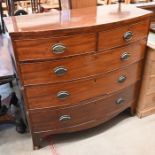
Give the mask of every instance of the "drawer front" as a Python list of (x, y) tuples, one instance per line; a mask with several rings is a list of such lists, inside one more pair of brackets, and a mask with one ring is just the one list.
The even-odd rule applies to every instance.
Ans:
[(25, 91), (27, 98), (28, 108), (31, 109), (50, 107), (57, 107), (67, 105), (72, 105), (85, 100), (95, 97), (108, 94), (124, 88), (135, 82), (141, 78), (141, 74), (142, 62), (138, 63), (136, 63), (126, 68), (121, 69), (107, 74), (105, 76), (101, 76), (91, 79), (84, 80), (80, 81), (69, 82), (60, 84), (31, 86), (25, 87)]
[(96, 34), (79, 34), (81, 35), (68, 36), (64, 37), (52, 38), (47, 38), (35, 40), (24, 40), (20, 41), (20, 40), (14, 42), (15, 51), (19, 61), (38, 60), (51, 59), (55, 59), (65, 57), (82, 54), (83, 53), (90, 53), (96, 50)]
[(147, 37), (148, 32), (149, 20), (147, 20), (134, 24), (130, 24), (132, 25), (122, 27), (107, 31), (100, 32), (99, 35), (99, 42), (98, 47), (99, 51), (108, 49), (123, 45), (127, 44), (131, 42), (139, 40), (143, 38)]
[(50, 130), (57, 133), (58, 132), (65, 132), (65, 129), (67, 129), (67, 133), (71, 128), (77, 128), (81, 125), (90, 122), (95, 123), (93, 122), (97, 121), (101, 123), (105, 120), (109, 119), (123, 110), (127, 108), (132, 106), (132, 104), (136, 99), (137, 87), (138, 89), (137, 85), (132, 85), (118, 92), (108, 96), (107, 98), (101, 98), (97, 100), (91, 101), (93, 102), (84, 102), (78, 105), (53, 110), (52, 108), (48, 109), (36, 110), (29, 111), (33, 132), (46, 131)]
[(75, 80), (87, 77), (94, 76), (98, 74), (104, 74), (111, 71), (128, 65), (136, 62), (144, 58), (146, 40), (142, 40), (142, 41), (131, 44), (131, 45), (119, 48), (105, 52), (96, 54), (85, 55), (77, 57), (72, 57), (72, 58), (54, 61), (50, 61), (34, 63), (24, 63), (20, 65), (22, 78), (23, 80), (24, 85), (38, 84), (53, 83), (63, 82)]

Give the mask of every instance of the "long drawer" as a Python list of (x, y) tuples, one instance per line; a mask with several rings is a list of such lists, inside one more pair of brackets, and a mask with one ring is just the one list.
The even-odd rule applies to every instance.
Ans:
[(112, 48), (123, 45), (128, 44), (128, 43), (136, 41), (141, 39), (147, 37), (148, 31), (149, 20), (146, 20), (139, 22), (135, 24), (135, 23), (133, 24), (118, 28), (112, 30), (100, 32), (99, 35), (99, 39), (98, 50), (100, 51)]
[(72, 105), (84, 100), (102, 95), (106, 95), (124, 88), (134, 83), (141, 78), (142, 61), (141, 63), (136, 63), (125, 68), (109, 73), (104, 76), (99, 76), (95, 78), (85, 80), (81, 80), (59, 84), (44, 85), (30, 86), (25, 87), (25, 92), (27, 99), (28, 108), (31, 109), (50, 107), (57, 107), (67, 105)]
[(71, 58), (54, 61), (50, 61), (31, 63), (26, 63), (20, 64), (21, 73), (24, 85), (32, 85), (39, 84), (54, 83), (70, 81), (88, 77), (106, 73), (128, 65), (139, 61), (140, 60), (144, 58), (145, 46), (146, 40), (142, 40), (142, 41), (137, 42), (124, 47), (118, 48), (101, 53), (96, 54), (84, 55), (77, 57), (73, 57)]
[[(72, 129), (73, 127), (75, 131), (81, 126), (90, 122), (93, 123), (98, 122), (100, 123), (105, 121), (103, 120), (107, 120), (117, 114), (124, 109), (128, 108), (126, 107), (131, 107), (132, 103), (137, 100), (137, 90), (138, 88), (136, 84), (133, 85), (128, 87), (118, 92), (108, 96), (107, 98), (100, 98), (100, 99), (89, 102), (84, 102), (78, 105), (62, 108), (57, 109), (53, 110), (52, 108), (50, 109), (35, 110), (29, 111), (30, 118), (33, 132), (50, 131), (54, 133), (66, 132), (73, 131)], [(89, 126), (86, 127), (89, 128)]]
[(93, 34), (82, 34), (70, 36), (63, 36), (55, 38), (45, 38), (34, 40), (17, 40), (14, 42), (14, 46), (17, 57), (19, 61), (37, 60), (54, 59), (66, 57), (70, 56), (77, 55), (84, 53), (90, 53), (96, 51), (96, 35), (95, 33)]

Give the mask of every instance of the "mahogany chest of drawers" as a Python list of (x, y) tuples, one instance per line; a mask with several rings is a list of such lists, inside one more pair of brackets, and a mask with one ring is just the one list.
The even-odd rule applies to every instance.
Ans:
[(122, 11), (118, 11), (118, 5), (108, 6), (103, 6), (74, 10), (66, 12), (49, 13), (18, 17), (6, 18), (5, 23), (12, 40), (17, 68), (22, 87), (22, 90), (25, 102), (25, 108), (30, 128), (35, 149), (39, 147), (42, 138), (51, 134), (71, 132), (87, 129), (98, 125), (110, 119), (129, 107), (133, 113), (138, 97), (144, 63), (147, 37), (150, 20), (151, 12), (133, 7), (122, 5)]

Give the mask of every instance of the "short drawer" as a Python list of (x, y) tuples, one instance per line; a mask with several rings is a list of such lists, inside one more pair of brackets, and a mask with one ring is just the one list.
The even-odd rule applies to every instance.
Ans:
[[(91, 123), (97, 123), (99, 124), (111, 118), (119, 113), (125, 109), (132, 106), (137, 97), (136, 95), (137, 93), (137, 85), (132, 85), (116, 93), (110, 95), (105, 98), (101, 98), (97, 100), (94, 100), (90, 102), (84, 102), (78, 105), (66, 107), (58, 109), (51, 109), (53, 108), (48, 109), (36, 110), (29, 111), (30, 118), (33, 132), (50, 131), (54, 133), (59, 133), (64, 132), (75, 131), (79, 130), (81, 126)], [(89, 129), (89, 125), (85, 127)]]
[(139, 22), (135, 24), (132, 24), (127, 26), (123, 26), (119, 28), (113, 29), (108, 31), (104, 31), (99, 33), (99, 40), (98, 49), (99, 51), (108, 49), (123, 45), (128, 44), (128, 43), (136, 41), (144, 38), (147, 37), (148, 32), (149, 20), (144, 20), (146, 21)]
[(23, 81), (24, 85), (44, 84), (49, 83), (54, 83), (65, 82), (79, 79), (106, 73), (128, 65), (139, 61), (140, 60), (144, 58), (146, 40), (142, 40), (142, 41), (137, 42), (124, 47), (118, 48), (104, 52), (96, 54), (92, 54), (84, 55), (78, 57), (74, 57), (61, 60), (54, 61), (50, 61), (31, 63), (26, 63), (20, 64), (21, 74)]
[(110, 93), (117, 91), (126, 87), (134, 83), (141, 78), (142, 61), (141, 63), (136, 63), (125, 68), (109, 73), (104, 76), (99, 76), (95, 78), (90, 79), (80, 80), (72, 82), (68, 82), (60, 84), (50, 84), (33, 86), (29, 86), (25, 87), (25, 94), (27, 98), (27, 105), (29, 109), (43, 108), (48, 107), (57, 107), (67, 105), (72, 105), (85, 100), (95, 97), (109, 94)]
[(35, 40), (18, 40), (14, 41), (14, 46), (17, 57), (19, 61), (25, 61), (38, 60), (51, 59), (55, 59), (65, 57), (82, 54), (85, 53), (90, 53), (95, 51), (96, 49), (96, 34), (78, 34), (80, 35), (68, 36), (53, 38), (46, 38)]

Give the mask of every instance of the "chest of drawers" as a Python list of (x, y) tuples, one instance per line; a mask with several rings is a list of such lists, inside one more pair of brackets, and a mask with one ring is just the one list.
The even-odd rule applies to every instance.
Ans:
[(128, 6), (122, 6), (122, 12), (117, 12), (117, 4), (110, 6), (103, 6), (84, 9), (73, 10), (69, 12), (68, 19), (62, 18), (63, 12), (55, 14), (50, 13), (19, 17), (5, 18), (5, 23), (10, 34), (12, 40), (17, 68), (22, 88), (25, 104), (26, 112), (33, 140), (34, 148), (38, 148), (43, 137), (54, 134), (78, 131), (94, 127), (112, 118), (129, 107), (133, 113), (135, 108), (139, 93), (139, 88), (141, 84), (141, 77), (144, 65), (146, 44), (151, 12)]

